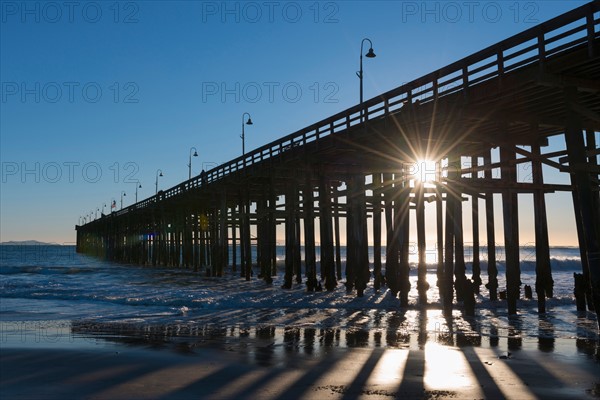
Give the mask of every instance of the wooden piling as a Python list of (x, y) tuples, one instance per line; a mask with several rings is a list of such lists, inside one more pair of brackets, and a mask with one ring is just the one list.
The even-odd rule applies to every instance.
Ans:
[(231, 209), (231, 229), (232, 263), (232, 270), (234, 273), (237, 272), (237, 210), (237, 206), (235, 205)]
[[(495, 228), (494, 207), (494, 192), (490, 190), (485, 193), (485, 203), (487, 250), (487, 266), (488, 282), (485, 286), (489, 291), (490, 300), (495, 302), (498, 298), (497, 292), (498, 286), (498, 282), (497, 278), (498, 272), (496, 262)], [(487, 166), (491, 165), (491, 154), (487, 151), (484, 155), (484, 165)], [(488, 168), (485, 170), (484, 177), (488, 182), (492, 182), (492, 170)]]
[[(295, 227), (296, 231), (294, 237), (294, 272), (296, 279), (297, 284), (302, 284), (302, 272), (301, 238), (301, 228), (300, 215), (298, 209), (296, 209), (295, 217)], [(298, 199), (296, 199), (296, 204), (298, 204)]]
[(217, 270), (217, 276), (223, 276), (224, 271), (228, 264), (228, 242), (229, 244), (228, 236), (227, 219), (228, 215), (227, 200), (227, 196), (226, 192), (222, 192), (220, 200), (219, 217), (219, 232), (218, 245), (217, 250), (220, 252), (219, 257), (220, 261)]
[(326, 177), (322, 174), (319, 181), (319, 213), (320, 227), (321, 249), (321, 257), (320, 264), (322, 275), (325, 281), (324, 287), (329, 291), (334, 290), (337, 285), (334, 257), (332, 214), (331, 208), (332, 204), (331, 199), (331, 187)]
[(258, 267), (260, 271), (260, 277), (268, 284), (272, 283), (271, 271), (270, 252), (269, 248), (270, 236), (267, 201), (264, 196), (257, 200), (256, 204), (257, 210), (256, 214), (257, 222), (257, 238), (258, 260)]
[(296, 186), (293, 184), (288, 184), (286, 188), (285, 199), (286, 212), (285, 219), (285, 270), (283, 288), (287, 289), (291, 289), (294, 273), (296, 272), (295, 267), (296, 235), (296, 199), (297, 195)]
[(425, 210), (424, 185), (422, 182), (418, 181), (415, 185), (416, 218), (418, 250), (418, 278), (417, 285), (419, 300), (419, 304), (427, 304), (427, 291), (429, 287), (427, 280), (426, 246), (425, 217)]
[[(444, 280), (444, 248), (443, 203), (443, 187), (439, 183), (436, 187), (436, 248), (437, 252), (436, 256), (437, 260), (437, 287), (442, 289)], [(440, 159), (438, 165), (442, 164)], [(437, 180), (441, 183), (441, 178)]]
[[(520, 278), (519, 241), (518, 212), (518, 196), (516, 191), (509, 189), (504, 189), (502, 193), (503, 205), (504, 238), (505, 246), (505, 253), (507, 302), (508, 314), (513, 315), (517, 313), (517, 301), (520, 295), (520, 287), (521, 283)], [(505, 147), (500, 147), (500, 159), (502, 164), (501, 171), (502, 180), (508, 186), (517, 182), (516, 166), (515, 159), (515, 152)]]
[[(538, 300), (538, 313), (546, 313), (546, 298), (551, 298), (553, 295), (553, 282), (550, 261), (550, 252), (545, 197), (543, 188), (533, 192), (535, 229), (536, 253), (536, 278), (535, 289)], [(537, 159), (532, 159), (532, 180), (535, 185), (543, 186), (543, 175), (541, 162)], [(531, 146), (531, 151), (533, 155), (539, 158), (541, 153), (539, 144), (535, 144)]]
[[(565, 102), (567, 106), (567, 123), (565, 129), (566, 144), (572, 183), (576, 191), (576, 201), (579, 213), (576, 217), (581, 219), (583, 239), (587, 256), (590, 283), (594, 308), (597, 314), (600, 316), (600, 211), (594, 208), (598, 194), (592, 190), (592, 177), (587, 168), (587, 158), (580, 118), (575, 108), (578, 102), (577, 89), (573, 87), (565, 88)], [(597, 318), (598, 325), (600, 328), (600, 318)]]
[(399, 248), (400, 258), (398, 270), (398, 283), (400, 302), (401, 306), (408, 306), (408, 294), (410, 290), (409, 270), (410, 238), (410, 222), (409, 218), (410, 206), (410, 188), (408, 178), (406, 174), (401, 174), (401, 180), (397, 184), (397, 199), (395, 202), (395, 213), (397, 216), (396, 221), (398, 224), (398, 234), (397, 241)]
[(446, 214), (445, 229), (444, 280), (443, 289), (441, 293), (443, 310), (445, 315), (451, 315), (452, 311), (454, 295), (454, 273), (455, 227), (454, 216), (456, 209), (457, 195), (452, 189), (452, 184), (457, 178), (456, 156), (449, 155), (448, 160), (446, 190)]
[(373, 242), (374, 264), (373, 270), (374, 278), (374, 289), (379, 290), (383, 282), (382, 267), (382, 262), (381, 258), (382, 256), (381, 231), (382, 227), (381, 222), (382, 211), (381, 206), (381, 188), (382, 178), (381, 173), (373, 173), (373, 197), (372, 204), (373, 212), (372, 210), (373, 220)]
[(305, 259), (305, 266), (307, 291), (312, 292), (316, 290), (318, 285), (316, 266), (316, 253), (315, 238), (314, 215), (314, 198), (312, 182), (312, 178), (309, 174), (306, 179), (305, 186), (303, 192), (304, 226)]
[(351, 293), (354, 289), (359, 261), (358, 260), (358, 240), (357, 225), (358, 216), (356, 215), (358, 212), (356, 204), (357, 200), (357, 193), (355, 177), (349, 176), (346, 180), (346, 207), (345, 211), (346, 217), (346, 262), (345, 271), (346, 285), (345, 283), (347, 293)]
[(271, 276), (277, 276), (277, 220), (276, 216), (278, 196), (275, 194), (274, 185), (272, 181), (270, 185), (269, 196), (269, 221), (270, 243), (271, 268)]
[(383, 193), (387, 236), (386, 241), (386, 265), (385, 280), (392, 296), (396, 297), (399, 291), (398, 268), (398, 245), (399, 225), (396, 220), (396, 214), (394, 213), (395, 189), (393, 181), (394, 179), (392, 174), (383, 174), (383, 180), (384, 184)]
[[(589, 128), (586, 131), (586, 145), (589, 156), (588, 157), (588, 164), (590, 168), (599, 171), (598, 165), (598, 155), (597, 157), (598, 145), (596, 142), (595, 133), (593, 129)], [(597, 213), (600, 213), (600, 188), (592, 192), (592, 198), (593, 210), (597, 210)], [(592, 295), (591, 286), (586, 293), (586, 298), (588, 306), (588, 310), (595, 311)], [(600, 180), (600, 171), (596, 174), (591, 176), (590, 179), (596, 178)], [(600, 236), (600, 227), (599, 229), (598, 236)], [(598, 188), (600, 185), (597, 185)]]
[(355, 221), (352, 225), (354, 230), (354, 236), (356, 247), (356, 277), (355, 284), (357, 292), (357, 296), (362, 297), (370, 279), (368, 247), (366, 204), (365, 181), (364, 175), (359, 174), (352, 176), (354, 186), (353, 203), (353, 213), (352, 217)]
[[(480, 234), (479, 225), (479, 193), (473, 192), (471, 198), (471, 203), (472, 237), (472, 280), (474, 293), (478, 294), (480, 285), (482, 284), (481, 276), (480, 255), (480, 242), (479, 238)], [(477, 187), (478, 171), (473, 170), (471, 177), (473, 181), (472, 187)], [(471, 163), (472, 167), (477, 167), (479, 159), (478, 156), (471, 156)]]
[(246, 189), (246, 191), (242, 197), (242, 212), (241, 219), (242, 217), (241, 225), (243, 228), (242, 241), (242, 245), (244, 248), (244, 276), (247, 281), (251, 280), (252, 270), (252, 257), (251, 234), (250, 211), (250, 202), (249, 193)]
[[(463, 220), (462, 191), (455, 191), (454, 213), (453, 217), (454, 225), (455, 264), (454, 267), (456, 297), (457, 301), (463, 301), (464, 297), (466, 281), (466, 270), (464, 244)], [(458, 180), (461, 176), (461, 159), (459, 155), (458, 157), (452, 159), (456, 169), (455, 175)]]
[[(342, 280), (342, 269), (341, 252), (340, 229), (340, 207), (339, 200), (336, 194), (332, 199), (332, 203), (334, 208), (333, 212), (334, 222), (334, 228), (335, 250), (335, 268), (337, 280)], [(333, 190), (337, 192), (337, 190), (334, 186)], [(325, 279), (324, 275), (321, 279)]]

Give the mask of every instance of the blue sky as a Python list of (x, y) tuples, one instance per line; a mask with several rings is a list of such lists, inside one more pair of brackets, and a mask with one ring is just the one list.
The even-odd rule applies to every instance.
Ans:
[[(33, 239), (63, 243), (75, 241), (74, 226), (82, 216), (120, 199), (120, 193), (125, 190), (124, 205), (133, 204), (136, 180), (140, 180), (139, 199), (154, 195), (156, 169), (164, 171), (158, 187), (165, 189), (187, 179), (189, 150), (194, 145), (200, 156), (192, 160), (193, 173), (241, 155), (240, 127), (242, 114), (249, 111), (255, 124), (246, 128), (246, 150), (253, 149), (358, 103), (358, 65), (361, 39), (370, 37), (378, 58), (365, 60), (365, 99), (416, 78), (584, 3), (583, 1), (417, 2), (408, 1), (268, 2), (135, 1), (129, 2), (25, 2), (1, 1), (0, 78), (2, 84), (0, 119), (2, 178), (0, 198), (0, 241)], [(570, 195), (548, 195), (552, 243), (576, 245)], [(529, 199), (523, 207), (522, 242), (533, 242)], [(555, 182), (566, 182), (564, 177), (555, 177)]]

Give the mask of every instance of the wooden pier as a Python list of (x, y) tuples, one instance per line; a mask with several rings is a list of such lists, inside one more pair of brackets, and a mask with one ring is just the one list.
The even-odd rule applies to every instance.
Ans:
[[(521, 291), (519, 249), (519, 195), (532, 194), (535, 213), (536, 292), (540, 313), (553, 293), (545, 193), (571, 191), (586, 288), (591, 288), (584, 306), (600, 311), (600, 214), (598, 148), (594, 134), (600, 130), (600, 1), (594, 1), (507, 39), (438, 70), (286, 136), (119, 211), (77, 227), (77, 251), (119, 262), (203, 270), (220, 277), (228, 267), (246, 279), (261, 278), (270, 284), (276, 271), (277, 226), (284, 224), (285, 264), (284, 288), (305, 283), (308, 291), (333, 290), (344, 273), (347, 290), (362, 296), (371, 278), (376, 290), (386, 286), (403, 307), (408, 304), (410, 243), (416, 241), (419, 303), (427, 303), (425, 206), (435, 207), (438, 281), (444, 312), (451, 312), (454, 302), (463, 302), (468, 313), (474, 293), (485, 283), (493, 301), (505, 290), (509, 314), (515, 314)], [(506, 288), (499, 288), (495, 241), (505, 242)], [(542, 165), (570, 175), (570, 184), (545, 184)], [(431, 181), (416, 178), (423, 172), (425, 158), (438, 164)], [(564, 150), (543, 152), (551, 136), (564, 137)], [(472, 270), (467, 272), (464, 242), (473, 242)], [(531, 180), (516, 175), (521, 164), (531, 165)], [(487, 270), (482, 273), (479, 259), (481, 247), (487, 247)], [(346, 270), (342, 271), (339, 246), (347, 244)], [(501, 199), (502, 221), (494, 221), (494, 203)], [(503, 225), (504, 238), (495, 238), (495, 225)], [(472, 219), (472, 232), (464, 232), (463, 220)], [(416, 224), (416, 238), (410, 238), (411, 224)], [(486, 232), (487, 243), (479, 243), (480, 232)], [(373, 247), (374, 263), (369, 262), (369, 246)], [(479, 224), (480, 214), (485, 217), (485, 227)]]

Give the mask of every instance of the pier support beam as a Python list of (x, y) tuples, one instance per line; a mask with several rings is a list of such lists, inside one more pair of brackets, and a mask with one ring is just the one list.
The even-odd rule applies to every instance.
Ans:
[[(514, 190), (506, 189), (502, 192), (503, 204), (503, 212), (506, 270), (507, 300), (508, 315), (513, 315), (517, 313), (517, 301), (520, 295), (520, 287), (521, 283), (520, 276), (519, 237), (518, 206), (518, 195)], [(502, 147), (500, 149), (500, 159), (502, 164), (501, 171), (502, 180), (508, 185), (513, 184), (517, 182), (515, 155), (513, 150)]]
[(251, 233), (250, 214), (250, 203), (249, 192), (246, 188), (241, 194), (240, 213), (240, 243), (242, 251), (242, 266), (241, 268), (243, 277), (248, 281), (251, 279), (252, 271)]
[[(340, 206), (337, 195), (333, 196), (332, 203), (334, 208), (333, 212), (334, 224), (335, 253), (335, 268), (337, 280), (342, 280), (342, 270), (341, 253), (340, 230)], [(337, 192), (336, 188), (332, 189)], [(324, 275), (321, 279), (325, 279)]]
[(325, 280), (325, 288), (329, 291), (334, 290), (337, 285), (334, 257), (333, 232), (331, 209), (332, 204), (331, 199), (331, 187), (326, 177), (323, 174), (320, 178), (319, 191), (319, 203), (320, 211), (319, 215), (320, 221), (321, 255), (320, 265), (322, 274)]
[[(209, 238), (210, 243), (209, 247), (211, 252), (210, 272), (210, 276), (214, 277), (218, 276), (218, 271), (221, 267), (222, 262), (221, 257), (219, 238), (220, 227), (219, 214), (219, 203), (214, 205), (212, 212), (211, 219), (210, 240)], [(218, 201), (221, 199), (217, 199), (217, 203)]]
[(270, 186), (269, 197), (269, 212), (270, 246), (271, 268), (271, 276), (277, 276), (277, 228), (276, 211), (278, 198), (274, 190), (274, 186), (272, 182)]
[(455, 227), (454, 216), (456, 208), (457, 199), (457, 195), (453, 188), (453, 184), (456, 180), (458, 175), (456, 157), (453, 155), (449, 155), (448, 160), (446, 190), (446, 202), (445, 241), (444, 248), (445, 252), (444, 257), (444, 278), (443, 289), (441, 288), (443, 312), (447, 316), (452, 314), (454, 294), (454, 255)]
[(260, 277), (268, 284), (272, 284), (271, 269), (271, 265), (269, 244), (271, 239), (270, 236), (269, 217), (268, 212), (267, 201), (265, 197), (258, 199), (256, 204), (257, 210), (256, 219), (257, 217), (257, 236), (258, 260), (260, 273)]
[(400, 259), (398, 271), (398, 286), (401, 306), (405, 307), (408, 306), (408, 294), (410, 290), (409, 270), (410, 234), (409, 216), (410, 208), (410, 188), (407, 176), (403, 174), (400, 182), (397, 182), (397, 199), (395, 202), (395, 213), (397, 216), (396, 221), (398, 225), (398, 237), (397, 239), (399, 247)]
[[(464, 243), (463, 218), (462, 191), (453, 193), (455, 194), (454, 213), (453, 217), (454, 221), (454, 233), (455, 255), (455, 263), (454, 268), (456, 297), (457, 301), (463, 301), (465, 297), (465, 291), (467, 286)], [(452, 160), (455, 164), (457, 178), (461, 178), (461, 160), (460, 156), (458, 156)]]
[[(580, 118), (574, 109), (577, 102), (577, 93), (576, 88), (566, 88), (565, 93), (565, 99), (568, 110), (567, 123), (565, 134), (572, 183), (575, 189), (574, 202), (577, 215), (581, 222), (581, 232), (585, 249), (588, 263), (590, 283), (592, 294), (592, 301), (596, 312), (600, 317), (600, 212), (596, 206), (598, 194), (592, 190), (592, 176), (587, 167), (588, 163)], [(600, 328), (600, 318), (598, 318), (598, 325)]]
[[(479, 192), (473, 192), (471, 198), (471, 203), (472, 235), (472, 276), (473, 286), (475, 293), (479, 293), (479, 288), (482, 283), (481, 277), (480, 254), (480, 242), (479, 238), (480, 234), (479, 223)], [(477, 186), (478, 172), (473, 170), (471, 177), (473, 181), (473, 186)], [(471, 167), (477, 167), (479, 159), (476, 155), (471, 158)]]
[[(485, 202), (487, 249), (487, 266), (488, 282), (485, 286), (489, 291), (490, 300), (495, 302), (498, 298), (497, 293), (498, 283), (497, 276), (498, 272), (496, 262), (495, 228), (494, 207), (494, 192), (490, 190), (486, 192)], [(484, 165), (491, 165), (491, 154), (487, 151), (484, 155)], [(486, 169), (484, 175), (486, 180), (491, 181), (492, 179), (492, 169)]]
[[(444, 248), (443, 213), (443, 190), (441, 186), (436, 186), (436, 225), (437, 247), (436, 246), (437, 254), (437, 284), (438, 288), (442, 288), (444, 280)], [(438, 161), (438, 165), (441, 165), (441, 161), (442, 160)], [(437, 180), (441, 182), (441, 178)]]
[(228, 235), (227, 220), (228, 216), (227, 201), (227, 196), (224, 191), (221, 195), (220, 203), (219, 216), (219, 245), (218, 247), (220, 262), (219, 266), (217, 270), (217, 276), (223, 276), (224, 271), (228, 264)]
[[(536, 243), (536, 282), (535, 286), (538, 299), (538, 313), (546, 313), (546, 298), (553, 298), (553, 282), (550, 261), (550, 253), (547, 221), (545, 197), (543, 189), (535, 191), (533, 195), (534, 199), (535, 237)], [(543, 185), (543, 174), (541, 162), (534, 159), (532, 162), (532, 176), (534, 185)], [(532, 154), (539, 157), (541, 153), (539, 144), (534, 144), (531, 148)]]
[(237, 254), (238, 240), (237, 235), (238, 223), (237, 206), (234, 205), (231, 209), (231, 240), (232, 246), (232, 272), (237, 272)]
[(358, 265), (358, 248), (357, 228), (356, 226), (358, 217), (355, 216), (357, 210), (355, 205), (356, 201), (356, 184), (353, 177), (349, 177), (346, 181), (346, 208), (345, 212), (346, 216), (346, 262), (345, 271), (346, 285), (345, 283), (347, 293), (351, 293), (353, 291), (355, 284)]
[(427, 304), (427, 291), (429, 287), (427, 280), (426, 246), (425, 217), (424, 183), (420, 182), (416, 182), (417, 187), (415, 189), (416, 213), (417, 238), (418, 246), (418, 278), (417, 285), (419, 300), (419, 304)]
[(373, 201), (372, 205), (373, 209), (373, 241), (374, 263), (374, 289), (379, 290), (383, 282), (382, 269), (382, 263), (381, 259), (382, 255), (381, 236), (381, 231), (382, 227), (381, 222), (382, 211), (381, 206), (381, 186), (382, 180), (381, 173), (375, 173), (373, 176)]
[(195, 272), (198, 272), (200, 263), (199, 250), (199, 234), (200, 230), (199, 223), (199, 210), (195, 208), (193, 219), (193, 267)]
[(312, 292), (318, 289), (318, 284), (316, 266), (316, 252), (315, 237), (314, 214), (314, 196), (312, 182), (312, 177), (309, 175), (306, 179), (305, 186), (303, 192), (304, 224), (305, 261), (305, 271), (307, 279), (306, 283), (308, 292)]
[(383, 174), (383, 184), (384, 206), (386, 225), (387, 236), (386, 255), (386, 263), (385, 280), (392, 296), (396, 297), (399, 291), (398, 268), (398, 245), (399, 225), (396, 220), (397, 215), (395, 215), (394, 210), (395, 194), (395, 190), (392, 174)]
[(351, 291), (355, 286), (359, 297), (363, 296), (370, 277), (368, 255), (368, 244), (366, 220), (366, 208), (365, 181), (363, 175), (353, 175), (347, 181), (347, 245), (347, 291)]
[(297, 229), (296, 225), (297, 221), (296, 216), (297, 194), (297, 189), (295, 183), (291, 183), (286, 186), (285, 201), (286, 210), (285, 221), (285, 271), (283, 288), (287, 289), (291, 289), (294, 274), (297, 273), (296, 258), (296, 254), (297, 249), (296, 242), (298, 240), (297, 236)]
[[(600, 171), (598, 168), (598, 158), (596, 154), (598, 147), (598, 143), (596, 142), (595, 133), (593, 129), (586, 129), (586, 144), (589, 154), (588, 161), (588, 165), (593, 169), (594, 167), (596, 171)], [(593, 209), (596, 210), (597, 216), (600, 220), (600, 188), (592, 193), (592, 197)], [(591, 291), (591, 287), (586, 293), (586, 300), (588, 306), (588, 310), (593, 311), (595, 310)], [(591, 179), (596, 178), (600, 180), (600, 172), (599, 173), (591, 175)], [(600, 236), (600, 227), (599, 229), (598, 236)]]
[[(295, 227), (296, 231), (295, 234), (295, 238), (294, 261), (294, 272), (296, 279), (297, 284), (302, 284), (302, 266), (301, 243), (301, 220), (299, 211), (297, 207), (295, 215)], [(298, 204), (299, 200), (297, 196), (296, 201), (297, 206)], [(295, 195), (298, 196), (298, 193)]]

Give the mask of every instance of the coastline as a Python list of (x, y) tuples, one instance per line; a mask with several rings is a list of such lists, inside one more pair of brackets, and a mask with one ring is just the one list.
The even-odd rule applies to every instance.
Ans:
[[(216, 279), (193, 271), (111, 264), (70, 253), (63, 259), (32, 265), (28, 258), (3, 266), (4, 291), (0, 307), (0, 393), (7, 398), (32, 399), (195, 399), (268, 399), (515, 398), (600, 398), (600, 345), (594, 313), (575, 312), (571, 278), (577, 263), (569, 261), (555, 272), (555, 297), (547, 302), (547, 314), (537, 314), (537, 300), (519, 299), (519, 315), (508, 316), (505, 301), (489, 301), (485, 286), (477, 297), (476, 316), (467, 317), (458, 302), (450, 318), (442, 315), (434, 270), (427, 271), (431, 286), (428, 304), (418, 303), (415, 274), (411, 274), (412, 289), (409, 306), (402, 308), (388, 290), (375, 291), (371, 281), (363, 298), (347, 292), (341, 280), (334, 291), (307, 293), (304, 284), (282, 291), (282, 270), (270, 286), (257, 279), (246, 281), (233, 272)], [(533, 268), (522, 268), (523, 283), (533, 281)]]
[[(266, 399), (340, 399), (355, 398), (372, 399), (411, 398), (439, 399), (444, 398), (539, 398), (552, 399), (600, 397), (600, 365), (593, 357), (571, 352), (569, 343), (560, 344), (551, 352), (534, 349), (535, 344), (526, 341), (520, 349), (505, 351), (504, 343), (492, 347), (487, 339), (477, 345), (453, 345), (412, 335), (405, 348), (371, 347), (329, 347), (326, 351), (316, 355), (298, 342), (296, 347), (274, 342), (248, 340), (245, 345), (217, 346), (212, 343), (190, 347), (174, 343), (157, 346), (149, 344), (114, 344), (83, 348), (49, 348), (42, 346), (3, 348), (0, 364), (0, 392), (7, 398), (36, 399), (184, 399), (195, 398), (228, 399), (255, 398)], [(280, 351), (280, 357), (265, 359), (265, 353)]]
[(435, 399), (450, 398), (579, 399), (600, 398), (600, 345), (597, 338), (584, 339), (547, 336), (483, 335), (464, 331), (434, 332), (421, 325), (414, 331), (405, 332), (389, 324), (383, 329), (373, 331), (356, 329), (319, 328), (307, 323), (294, 326), (202, 326), (193, 334), (174, 325), (126, 331), (110, 325), (79, 326), (73, 321), (70, 326), (58, 324), (53, 328), (46, 328), (45, 335), (26, 330), (25, 336), (3, 330), (0, 364), (0, 393), (7, 398), (34, 399), (246, 399), (380, 399), (403, 398)]

